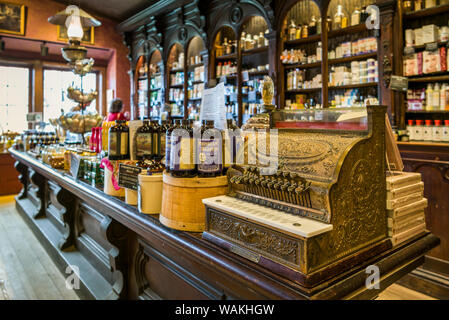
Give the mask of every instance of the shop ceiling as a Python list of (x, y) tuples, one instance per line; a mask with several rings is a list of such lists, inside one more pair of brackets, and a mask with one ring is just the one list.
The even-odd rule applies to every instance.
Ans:
[(108, 1), (100, 0), (54, 0), (63, 4), (68, 5), (72, 4), (77, 5), (84, 10), (94, 15), (100, 15), (117, 21), (121, 21), (125, 20), (130, 17), (142, 10), (158, 2), (158, 0), (106, 0)]

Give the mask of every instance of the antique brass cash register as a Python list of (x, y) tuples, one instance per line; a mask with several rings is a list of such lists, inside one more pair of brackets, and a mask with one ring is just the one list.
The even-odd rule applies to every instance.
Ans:
[[(273, 111), (253, 120), (246, 128), (252, 127), (278, 129), (276, 139), (273, 132), (267, 133), (269, 143), (262, 147), (253, 143), (245, 142), (243, 164), (234, 166), (228, 171), (229, 195), (202, 200), (206, 207), (206, 230), (202, 237), (226, 249), (307, 287), (312, 287), (391, 248), (391, 243), (388, 239), (386, 202), (385, 118), (386, 106), (369, 106), (364, 108), (288, 111)], [(278, 156), (269, 153), (271, 143), (277, 143)], [(256, 153), (257, 163), (248, 163), (252, 153)], [(275, 169), (265, 161), (270, 157), (276, 164)]]

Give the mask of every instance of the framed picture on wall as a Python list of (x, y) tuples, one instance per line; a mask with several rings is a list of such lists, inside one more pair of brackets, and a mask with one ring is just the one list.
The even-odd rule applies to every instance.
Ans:
[(6, 33), (20, 35), (25, 35), (25, 5), (19, 4), (4, 2), (0, 0), (0, 33)]
[[(83, 29), (83, 37), (81, 42), (87, 44), (94, 44), (94, 27), (86, 27), (84, 28)], [(68, 41), (67, 29), (65, 25), (60, 26), (59, 24), (57, 27), (57, 39), (61, 41)]]

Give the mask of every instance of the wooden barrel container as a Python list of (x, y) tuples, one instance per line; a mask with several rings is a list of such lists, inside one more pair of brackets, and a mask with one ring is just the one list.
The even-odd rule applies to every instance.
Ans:
[(164, 172), (163, 177), (163, 184), (162, 207), (161, 213), (159, 219), (162, 224), (170, 228), (184, 231), (201, 232), (205, 230), (205, 208), (202, 199), (226, 194), (228, 190), (227, 177), (223, 176), (210, 178), (176, 178)]

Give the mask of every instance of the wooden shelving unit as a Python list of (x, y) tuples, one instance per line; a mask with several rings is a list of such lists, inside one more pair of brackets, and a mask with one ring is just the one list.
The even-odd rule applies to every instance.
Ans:
[(417, 11), (404, 14), (403, 16), (403, 20), (410, 20), (419, 19), (421, 18), (428, 17), (447, 12), (449, 12), (449, 4), (444, 4), (446, 5), (442, 5), (430, 8)]

